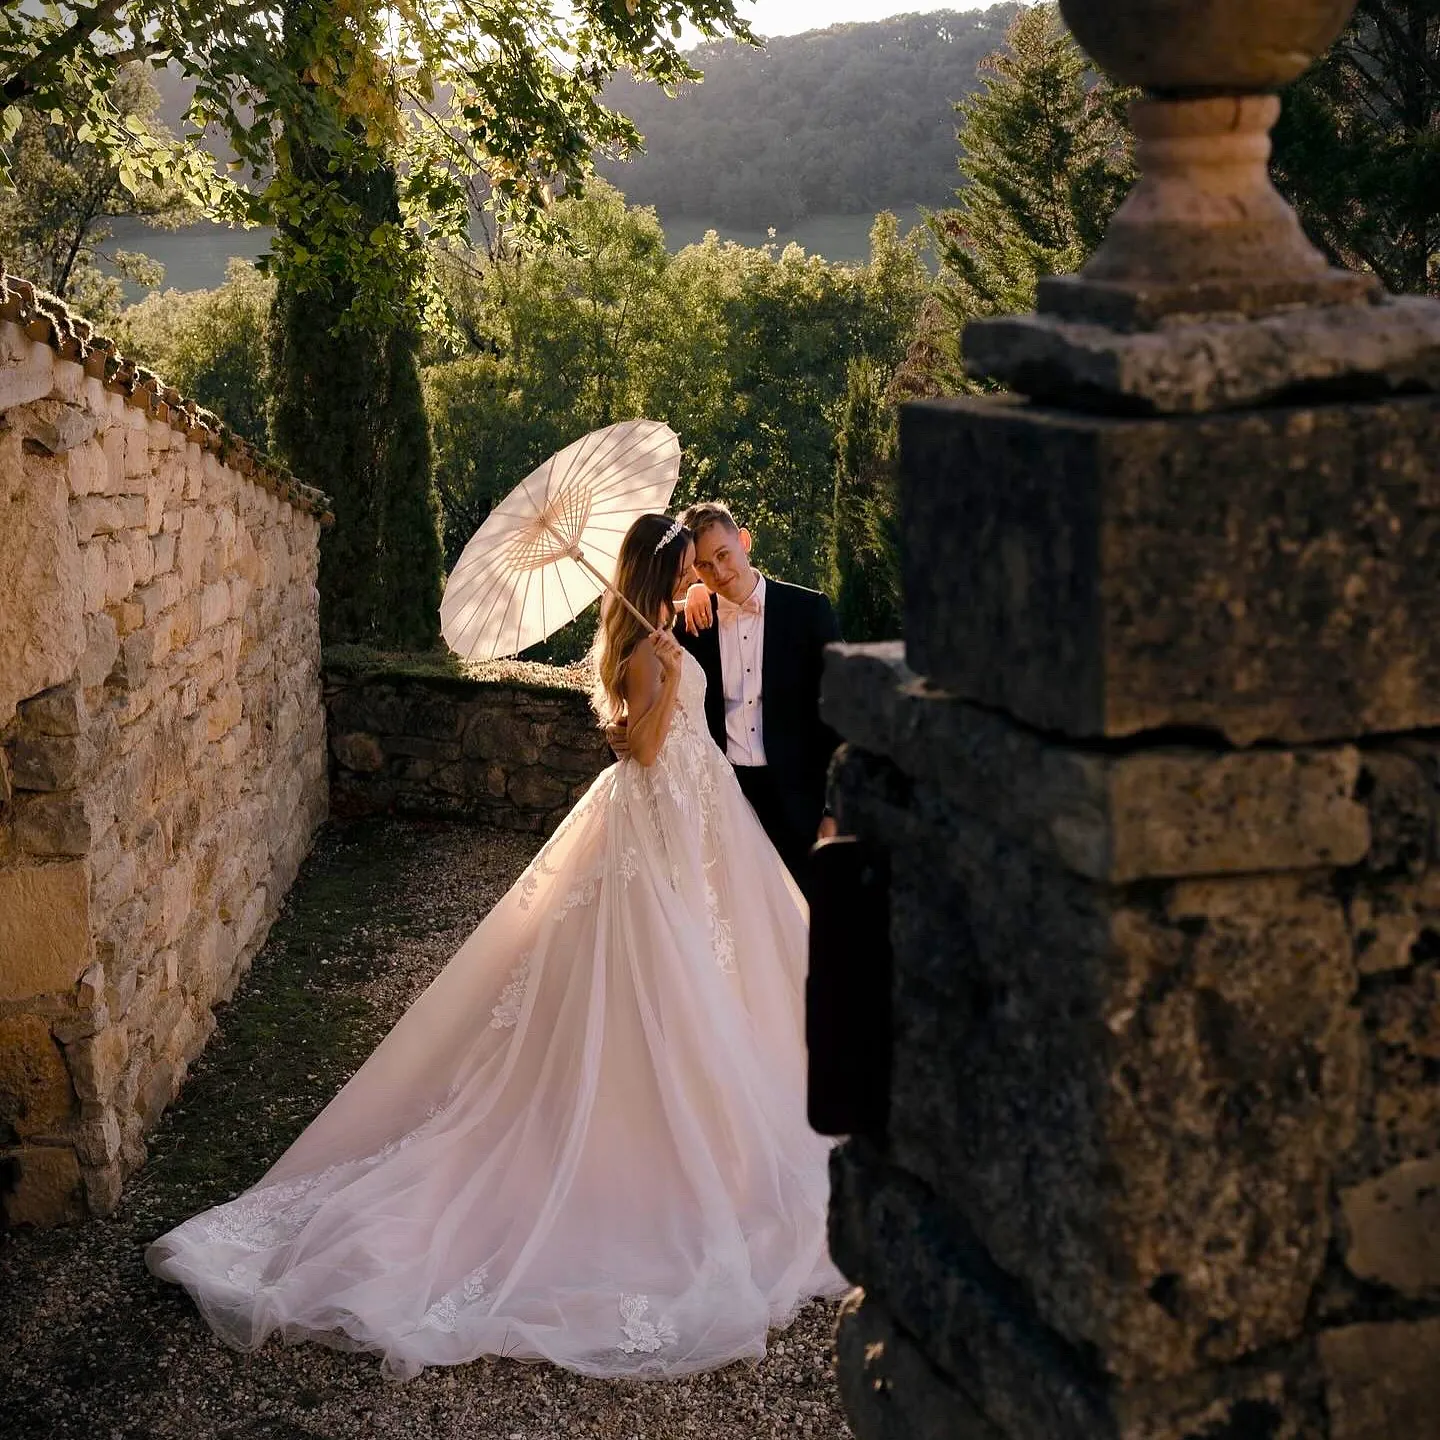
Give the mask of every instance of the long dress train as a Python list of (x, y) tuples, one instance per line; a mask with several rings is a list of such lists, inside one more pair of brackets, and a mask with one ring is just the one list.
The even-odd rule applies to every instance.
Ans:
[(251, 1190), (182, 1224), (148, 1247), (149, 1268), (189, 1289), (212, 1328), (231, 1345), (251, 1350), (272, 1334), (377, 1352), (397, 1376), (486, 1355), (548, 1360), (593, 1376), (681, 1374), (764, 1353), (767, 1328), (786, 1323), (809, 1297), (844, 1290), (825, 1248), (828, 1145), (806, 1125), (802, 1005), (807, 920), (804, 903), (704, 726), (704, 672), (686, 655), (673, 726), (653, 767), (625, 760), (603, 772), (526, 870), (344, 1088)]

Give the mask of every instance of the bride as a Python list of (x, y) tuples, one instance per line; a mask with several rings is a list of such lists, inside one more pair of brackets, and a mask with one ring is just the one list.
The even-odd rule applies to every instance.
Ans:
[(628, 717), (629, 755), (600, 776), (521, 876), (345, 1087), (249, 1192), (185, 1222), (148, 1247), (149, 1268), (189, 1289), (210, 1325), (228, 1344), (252, 1350), (272, 1335), (376, 1352), (394, 1376), (489, 1355), (553, 1362), (591, 1376), (677, 1375), (764, 1354), (767, 1329), (788, 1323), (808, 1298), (845, 1289), (825, 1250), (828, 1145), (806, 1125), (802, 1009), (806, 906), (705, 727), (703, 670), (668, 633), (673, 597), (692, 576), (693, 541), (679, 523), (648, 514), (632, 525), (621, 546), (616, 586), (660, 628), (651, 634), (608, 593), (595, 646), (596, 704), (604, 722)]

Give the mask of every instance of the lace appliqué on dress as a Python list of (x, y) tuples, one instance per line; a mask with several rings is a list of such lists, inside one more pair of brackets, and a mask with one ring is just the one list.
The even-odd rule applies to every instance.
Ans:
[(421, 1139), (434, 1127), (436, 1122), (449, 1107), (461, 1088), (458, 1081), (450, 1089), (442, 1100), (431, 1106), (420, 1123), (416, 1127), (400, 1136), (387, 1142), (372, 1156), (359, 1163), (368, 1168), (387, 1159), (392, 1155), (404, 1150)]
[(622, 1320), (621, 1330), (624, 1337), (616, 1347), (624, 1354), (652, 1353), (678, 1340), (677, 1332), (669, 1317), (661, 1317), (656, 1323), (643, 1319), (649, 1309), (648, 1296), (637, 1294), (622, 1294), (619, 1299), (619, 1308)]
[(521, 911), (528, 911), (533, 903), (536, 892), (542, 879), (555, 876), (559, 871), (550, 862), (551, 853), (584, 812), (583, 807), (577, 805), (566, 816), (542, 847), (519, 882), (518, 903)]
[(490, 1029), (513, 1028), (518, 1022), (528, 984), (531, 958), (527, 955), (513, 968), (497, 1003), (491, 1011)]
[(541, 879), (555, 875), (557, 871), (548, 863), (548, 854), (555, 837), (537, 855), (520, 883), (519, 896), (519, 907), (521, 911), (528, 911), (532, 904)]
[[(683, 820), (690, 821), (693, 817), (693, 805), (694, 797), (687, 783), (689, 776), (677, 774), (677, 766), (665, 763), (661, 766), (670, 800)], [(683, 723), (678, 716), (672, 724), (672, 731), (680, 728)], [(689, 748), (678, 744), (675, 749), (682, 750)]]
[(295, 1234), (318, 1208), (318, 1204), (307, 1206), (304, 1199), (326, 1175), (306, 1176), (294, 1183), (276, 1185), (253, 1191), (209, 1212), (203, 1222), (203, 1232), (207, 1240), (217, 1243), (239, 1245), (251, 1250), (263, 1249), (282, 1242)]
[(557, 923), (561, 922), (575, 909), (594, 903), (598, 896), (601, 885), (601, 875), (594, 873), (568, 891), (562, 903), (553, 914), (552, 918)]
[(617, 869), (618, 876), (622, 884), (628, 885), (639, 874), (639, 865), (637, 851), (632, 845), (624, 849), (619, 858)]
[[(426, 1136), (460, 1091), (458, 1083), (428, 1110), (420, 1123), (404, 1134), (387, 1142), (371, 1155), (331, 1166), (295, 1181), (259, 1187), (196, 1218), (207, 1241), (234, 1245), (254, 1254), (274, 1249), (293, 1240), (320, 1209), (325, 1199), (326, 1182), (343, 1172), (364, 1173)], [(242, 1259), (228, 1269), (228, 1280), (253, 1292), (262, 1279), (263, 1266)]]
[(427, 1309), (417, 1328), (431, 1328), (447, 1333), (454, 1333), (462, 1311), (475, 1305), (485, 1297), (489, 1267), (482, 1265), (469, 1273), (460, 1284), (445, 1294)]
[(718, 895), (714, 887), (707, 879), (705, 886), (705, 892), (711, 947), (717, 966), (723, 972), (733, 974), (736, 970), (736, 952), (732, 922), (722, 914)]
[(202, 1232), (209, 1241), (240, 1246), (251, 1253), (230, 1267), (225, 1274), (230, 1283), (251, 1294), (262, 1286), (266, 1265), (257, 1253), (276, 1248), (294, 1238), (320, 1208), (320, 1200), (306, 1200), (310, 1194), (340, 1167), (331, 1168), (288, 1185), (282, 1184), (256, 1191), (215, 1209), (202, 1219)]
[(264, 1273), (264, 1265), (253, 1257), (249, 1257), (230, 1267), (226, 1274), (227, 1281), (251, 1295), (260, 1287)]

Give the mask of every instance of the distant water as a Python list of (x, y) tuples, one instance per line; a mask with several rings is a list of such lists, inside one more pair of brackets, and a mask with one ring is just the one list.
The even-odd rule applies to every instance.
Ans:
[[(110, 222), (114, 235), (107, 248), (139, 251), (164, 266), (165, 273), (161, 288), (185, 290), (210, 289), (223, 283), (226, 265), (231, 256), (254, 260), (268, 249), (272, 232), (267, 228), (244, 230), (204, 221), (172, 230), (156, 229), (137, 219), (122, 216)], [(126, 283), (126, 297), (132, 301), (143, 297), (145, 289)]]
[[(272, 232), (266, 228), (244, 230), (203, 222), (168, 231), (152, 228), (139, 219), (121, 217), (111, 222), (115, 237), (108, 244), (113, 248), (140, 251), (166, 268), (161, 288), (187, 290), (214, 288), (222, 283), (229, 257), (256, 258), (267, 250)], [(868, 236), (875, 217), (871, 214), (815, 215), (775, 232), (743, 230), (704, 218), (678, 217), (663, 223), (671, 252), (700, 241), (708, 230), (715, 229), (721, 238), (748, 246), (800, 244), (808, 253), (817, 253), (836, 263), (858, 263), (869, 258)], [(899, 214), (903, 233), (918, 223), (919, 210), (907, 209)], [(127, 299), (138, 300), (146, 291), (127, 284)]]

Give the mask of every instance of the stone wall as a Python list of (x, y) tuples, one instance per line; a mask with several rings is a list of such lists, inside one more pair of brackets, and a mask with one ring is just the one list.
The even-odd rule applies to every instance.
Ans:
[(144, 1135), (169, 1103), (213, 1027), (212, 1006), (229, 996), (262, 939), (327, 807), (315, 580), (324, 498), (259, 463), (211, 418), (128, 363), (55, 304), (12, 279), (0, 282), (0, 1194), (9, 1223), (51, 1223), (113, 1208), (125, 1176), (144, 1159)]
[[(1340, 31), (1354, 0), (1183, 6), (1060, 0), (1065, 21), (1112, 77), (1143, 92), (1130, 105), (1138, 180), (1079, 273), (1041, 279), (1034, 314), (972, 320), (961, 339), (968, 374), (1017, 393), (907, 405), (899, 421), (905, 648), (841, 652), (826, 675), (825, 714), (853, 744), (837, 774), (839, 820), (857, 836), (843, 852), (890, 879), (889, 944), (872, 947), (892, 1006), (882, 1037), (820, 1035), (833, 1056), (849, 1038), (879, 1077), (852, 1107), (833, 1173), (832, 1238), (837, 1263), (865, 1292), (840, 1321), (841, 1387), (859, 1440), (1391, 1440), (1440, 1434), (1440, 301), (1384, 295), (1374, 276), (1331, 269), (1266, 171), (1276, 95)], [(844, 935), (846, 894), (837, 888), (815, 921)]]
[(549, 684), (527, 683), (525, 678), (469, 679), (387, 673), (354, 676), (332, 667), (324, 674), (330, 736), (332, 807), (338, 816), (390, 811), (409, 815), (470, 819), (511, 829), (550, 833), (599, 772), (614, 760), (596, 723), (583, 680), (558, 671)]
[(1238, 751), (1180, 735), (1134, 748), (1079, 748), (937, 688), (911, 673), (899, 646), (846, 647), (826, 675), (826, 710), (852, 741), (836, 774), (841, 823), (891, 855), (895, 961), (890, 1117), (883, 1143), (853, 1139), (837, 1153), (832, 1227), (837, 1261), (868, 1293), (842, 1330), (852, 1417), (861, 1436), (1094, 1437), (1354, 1437), (1429, 1433), (1437, 1393), (1427, 1376), (1440, 1336), (1440, 1045), (1440, 734)]

